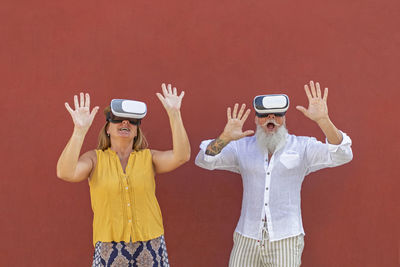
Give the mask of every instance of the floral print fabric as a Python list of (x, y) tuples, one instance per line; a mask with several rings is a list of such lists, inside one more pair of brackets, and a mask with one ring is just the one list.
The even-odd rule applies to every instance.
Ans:
[(131, 242), (96, 242), (92, 267), (165, 267), (169, 267), (168, 258), (164, 236), (159, 237), (148, 241), (141, 241), (133, 243)]

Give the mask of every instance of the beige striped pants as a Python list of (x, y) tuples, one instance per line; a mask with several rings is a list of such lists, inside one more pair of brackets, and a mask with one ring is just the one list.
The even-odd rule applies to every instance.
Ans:
[(303, 234), (278, 241), (270, 242), (269, 240), (268, 233), (264, 227), (263, 232), (263, 240), (257, 240), (246, 237), (236, 232), (234, 234), (234, 245), (230, 256), (229, 267), (299, 267), (301, 264), (301, 257), (304, 246), (304, 238)]

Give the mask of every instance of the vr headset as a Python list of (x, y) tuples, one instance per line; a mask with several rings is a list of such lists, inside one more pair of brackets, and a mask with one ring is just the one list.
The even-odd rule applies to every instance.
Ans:
[(253, 106), (255, 110), (257, 118), (258, 117), (266, 117), (270, 114), (274, 114), (274, 115), (279, 117), (284, 116), (289, 106), (289, 99), (287, 95), (283, 94), (273, 94), (269, 95), (260, 95), (255, 97), (253, 101)]
[(130, 123), (136, 125), (140, 125), (141, 119), (145, 117), (147, 113), (147, 107), (145, 103), (140, 101), (121, 99), (112, 99), (110, 106), (112, 111), (107, 113), (107, 121), (114, 123), (120, 123), (125, 120), (129, 120)]

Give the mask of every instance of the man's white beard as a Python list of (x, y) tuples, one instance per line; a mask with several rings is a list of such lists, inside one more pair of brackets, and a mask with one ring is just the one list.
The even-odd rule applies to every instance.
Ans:
[(285, 124), (282, 124), (275, 133), (266, 133), (261, 126), (257, 125), (256, 134), (255, 134), (258, 145), (260, 149), (264, 152), (268, 152), (269, 154), (273, 154), (276, 149), (284, 145), (286, 141), (286, 139), (288, 132), (286, 128)]

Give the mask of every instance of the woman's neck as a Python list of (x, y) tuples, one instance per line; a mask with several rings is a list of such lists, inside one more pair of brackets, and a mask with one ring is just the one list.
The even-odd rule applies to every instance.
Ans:
[(117, 142), (113, 140), (111, 143), (111, 145), (110, 149), (116, 152), (116, 153), (120, 158), (124, 158), (129, 157), (130, 153), (134, 150), (132, 149), (133, 145), (133, 142)]

